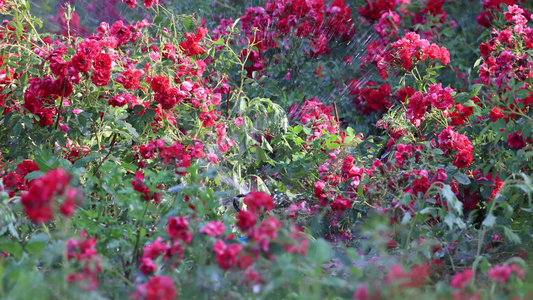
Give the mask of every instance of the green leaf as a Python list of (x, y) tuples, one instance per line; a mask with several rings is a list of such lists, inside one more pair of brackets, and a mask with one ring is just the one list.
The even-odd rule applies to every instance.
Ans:
[(79, 114), (77, 117), (78, 119), (79, 125), (83, 128), (87, 127), (87, 119), (83, 114)]
[(511, 241), (516, 243), (520, 243), (521, 241), (520, 237), (512, 231), (509, 227), (503, 226), (502, 226), (504, 230), (504, 236), (510, 240)]
[(84, 157), (80, 159), (74, 163), (73, 168), (79, 168), (85, 166), (85, 164), (98, 158), (99, 157), (95, 155), (91, 155), (91, 156)]
[(530, 91), (526, 89), (524, 89), (517, 91), (515, 94), (515, 98), (519, 98), (520, 99), (528, 97), (528, 96), (530, 93)]
[(47, 242), (49, 241), (49, 237), (45, 234), (44, 233), (40, 233), (40, 234), (33, 235), (29, 240), (25, 247), (25, 249), (28, 253), (33, 254), (38, 254), (45, 247)]
[(350, 127), (347, 127), (346, 132), (346, 136), (352, 136), (352, 137), (356, 135), (356, 133), (354, 129)]
[(483, 256), (482, 261), (480, 268), (482, 274), (485, 274), (488, 270), (490, 267), (490, 265), (487, 258)]
[(410, 213), (408, 211), (403, 217), (401, 223), (402, 224), (408, 224), (412, 217)]
[(483, 58), (481, 57), (477, 59), (473, 67), (474, 69), (480, 65), (483, 60)]
[(40, 19), (36, 18), (34, 20), (38, 25), (41, 30), (43, 26), (43, 25), (42, 21)]
[(492, 127), (494, 131), (500, 131), (500, 129), (505, 129), (507, 126), (507, 124), (504, 119), (498, 119), (494, 124), (493, 122)]
[(137, 140), (139, 136), (139, 135), (135, 128), (130, 125), (132, 124), (126, 123), (125, 124), (126, 130), (129, 132), (133, 140)]
[(22, 126), (21, 123), (17, 123), (13, 128), (13, 135), (15, 136), (19, 136), (22, 130)]
[(22, 256), (23, 250), (23, 249), (20, 243), (16, 241), (11, 241), (10, 239), (6, 237), (2, 237), (1, 239), (0, 237), (0, 251), (4, 251), (14, 256), (18, 259)]
[(218, 38), (217, 40), (213, 42), (213, 45), (220, 45), (220, 46), (224, 45), (224, 40), (222, 38)]
[(24, 179), (28, 181), (30, 181), (40, 177), (43, 175), (44, 175), (45, 172), (41, 171), (33, 171), (35, 172), (30, 172), (30, 173), (26, 175)]
[(490, 228), (494, 227), (496, 219), (496, 218), (491, 212), (485, 219), (482, 224), (484, 226)]
[(448, 185), (444, 185), (442, 189), (442, 195), (447, 202), (448, 203), (448, 207), (451, 208), (460, 215), (462, 215), (462, 209), (463, 205), (457, 198), (451, 189), (452, 188)]
[(474, 97), (477, 96), (483, 85), (481, 84), (475, 84), (470, 87), (470, 97)]
[(303, 129), (304, 128), (300, 125), (293, 127), (293, 130), (292, 131), (296, 134), (300, 133)]
[(306, 135), (310, 136), (312, 133), (312, 129), (307, 127), (303, 127), (303, 130)]
[(471, 182), (469, 178), (465, 175), (461, 173), (455, 173), (453, 176), (458, 182), (464, 185), (469, 185)]
[(466, 228), (466, 224), (458, 217), (454, 214), (452, 213), (448, 213), (444, 219), (444, 221), (452, 230), (455, 228), (454, 225), (462, 229)]
[[(361, 199), (365, 199), (364, 194), (364, 188), (363, 190), (364, 185), (360, 183), (357, 190), (358, 197), (359, 197), (361, 201)], [(364, 177), (364, 173), (362, 178), (361, 176), (361, 181)]]
[(331, 246), (328, 242), (321, 238), (311, 243), (309, 247), (308, 253), (307, 255), (309, 259), (313, 262), (317, 264), (321, 264), (325, 262), (330, 261), (332, 257), (332, 251)]

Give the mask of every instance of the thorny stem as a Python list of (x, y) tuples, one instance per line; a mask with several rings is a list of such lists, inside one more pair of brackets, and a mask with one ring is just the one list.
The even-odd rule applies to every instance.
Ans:
[(108, 153), (102, 160), (95, 170), (93, 174), (94, 175), (96, 175), (99, 169), (110, 155), (111, 154), (116, 143), (117, 136), (120, 134), (116, 133), (115, 133), (111, 142), (109, 151)]
[(229, 117), (229, 105), (231, 93), (231, 89), (228, 90), (227, 99), (226, 115), (226, 121)]
[(484, 238), (486, 232), (486, 228), (484, 225), (483, 227), (480, 238), (479, 237), (478, 243), (478, 247), (476, 253), (476, 258), (474, 262), (472, 267), (473, 275), (472, 280), (470, 284), (473, 286), (475, 281), (475, 276), (480, 259), (481, 249), (483, 244)]
[[(40, 35), (37, 31), (33, 24), (29, 18), (26, 13), (25, 13), (23, 17), (26, 22), (28, 23), (35, 33), (37, 37), (43, 46), (47, 44), (42, 40)], [(37, 45), (34, 45), (41, 50), (43, 50), (43, 48), (42, 48)]]
[(130, 286), (135, 287), (135, 285), (122, 274), (118, 271), (116, 267), (114, 267), (112, 268), (116, 275), (120, 277), (120, 279)]
[[(444, 248), (449, 259), (451, 264), (452, 270), (454, 273), (456, 269), (455, 266), (453, 259), (449, 250), (447, 247), (444, 247)], [(434, 237), (439, 241), (439, 243), (442, 245), (444, 245), (444, 242), (437, 236)], [(426, 226), (427, 224), (430, 228), (434, 227), (427, 223), (426, 221)]]
[[(412, 218), (412, 222), (411, 223), (409, 232), (404, 247), (404, 251), (402, 255), (401, 260), (402, 264), (406, 263), (405, 262), (406, 255), (412, 234), (413, 231), (416, 223), (416, 218), (420, 210), (423, 203), (420, 202), (420, 198), (417, 197), (416, 202), (418, 208), (417, 210)], [(429, 192), (433, 190), (434, 189), (438, 190), (439, 186), (438, 184), (442, 184), (442, 182), (441, 182), (435, 181), (437, 182), (432, 183), (428, 189), (423, 195), (423, 199), (426, 199), (429, 194)]]
[[(485, 235), (487, 231), (487, 226), (483, 225), (482, 224), (483, 228), (480, 237), (478, 241), (478, 246), (476, 254), (476, 258), (473, 264), (472, 269), (473, 273), (473, 277), (471, 282), (471, 286), (473, 286), (475, 281), (475, 277), (477, 270), (477, 268), (481, 259), (481, 255), (480, 257), (482, 247), (483, 245)], [(491, 215), (495, 205), (496, 205), (494, 201), (493, 203), (490, 207), (489, 212), (488, 210), (487, 216)]]
[(338, 126), (340, 126), (340, 124), (338, 115), (336, 101), (334, 101), (333, 104), (334, 108), (335, 116), (337, 123)]
[(63, 105), (63, 100), (61, 96), (60, 98), (60, 104), (59, 108), (57, 112), (56, 122), (55, 126), (55, 130), (58, 130), (59, 125), (59, 121), (61, 116)]
[[(408, 248), (412, 234), (413, 231), (416, 223), (416, 217), (417, 213), (416, 212), (412, 218), (413, 219), (411, 223), (410, 229), (408, 234), (407, 239), (404, 246), (404, 252), (402, 253), (401, 262), (403, 264), (405, 264), (405, 261), (407, 253)], [(419, 200), (417, 197), (417, 203), (418, 205)]]
[(139, 246), (141, 229), (144, 227), (144, 218), (146, 214), (149, 205), (147, 204), (149, 203), (145, 203), (145, 210), (144, 210), (141, 222), (141, 225), (137, 233), (134, 251), (131, 259), (131, 263), (137, 261), (138, 248)]

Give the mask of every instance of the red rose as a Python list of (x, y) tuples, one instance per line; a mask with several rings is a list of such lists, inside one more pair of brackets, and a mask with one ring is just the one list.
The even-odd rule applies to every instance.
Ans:
[(91, 70), (91, 60), (83, 53), (78, 53), (72, 57), (72, 66), (77, 70), (80, 72), (87, 72)]

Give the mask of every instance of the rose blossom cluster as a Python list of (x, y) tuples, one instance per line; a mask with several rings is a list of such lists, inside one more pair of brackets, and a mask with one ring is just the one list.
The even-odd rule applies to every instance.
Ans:
[[(483, 11), (479, 13), (476, 17), (476, 22), (483, 27), (487, 28), (491, 28), (493, 24), (494, 15), (500, 11), (501, 11), (501, 4), (505, 4), (509, 6), (512, 6), (525, 1), (526, 0), (483, 0)], [(530, 18), (530, 14), (525, 11), (524, 10), (523, 15), (528, 21)]]
[(336, 194), (332, 188), (337, 186), (342, 183), (350, 183), (348, 190), (351, 193), (347, 196), (357, 197), (357, 190), (361, 181), (362, 177), (365, 173), (372, 177), (372, 169), (366, 170), (365, 168), (354, 166), (354, 159), (351, 155), (347, 155), (342, 161), (341, 168), (341, 172), (340, 177), (337, 171), (340, 160), (336, 158), (339, 153), (331, 153), (330, 158), (327, 162), (320, 166), (318, 170), (321, 180), (314, 183), (314, 194), (323, 208), (329, 204), (333, 211), (344, 211), (352, 207), (352, 201)]
[(455, 157), (453, 164), (455, 166), (458, 168), (465, 168), (472, 163), (473, 159), (473, 147), (470, 141), (467, 136), (458, 133), (454, 131), (452, 126), (447, 126), (438, 136), (438, 145), (441, 149), (445, 151), (444, 155), (447, 155), (454, 151), (456, 152)]
[[(216, 262), (221, 270), (230, 271), (236, 269), (244, 274), (244, 283), (253, 285), (262, 283), (264, 281), (261, 275), (252, 268), (253, 263), (263, 255), (272, 260), (269, 246), (273, 243), (279, 243), (289, 253), (306, 254), (308, 240), (297, 230), (290, 233), (291, 238), (289, 243), (279, 241), (278, 239), (281, 228), (281, 221), (271, 215), (259, 223), (257, 221), (261, 214), (272, 210), (274, 206), (273, 197), (261, 192), (251, 192), (243, 200), (248, 209), (240, 211), (237, 216), (237, 226), (247, 238), (245, 245), (235, 241), (233, 233), (223, 238), (222, 236), (226, 230), (224, 223), (217, 221), (211, 221), (204, 224), (198, 232), (210, 237), (215, 238), (212, 247)], [(142, 256), (140, 260), (140, 271), (146, 275), (157, 273), (158, 268), (155, 261), (161, 255), (165, 262), (173, 261), (171, 268), (175, 267), (183, 258), (186, 245), (190, 245), (193, 238), (193, 232), (188, 219), (183, 216), (169, 218), (166, 230), (169, 238), (165, 243), (160, 236), (148, 245), (144, 247)], [(162, 277), (154, 276), (146, 283), (139, 286), (137, 291), (130, 295), (136, 299), (150, 299), (148, 295), (154, 292)], [(163, 293), (170, 292), (171, 279), (167, 278), (167, 288), (163, 288)]]
[(357, 79), (353, 79), (348, 87), (350, 95), (354, 96), (353, 102), (357, 109), (360, 110), (363, 115), (370, 115), (374, 113), (385, 113), (392, 105), (393, 96), (389, 83), (381, 84), (381, 86), (378, 82), (372, 81), (367, 82), (363, 88)]
[[(25, 213), (32, 222), (37, 223), (41, 223), (51, 221), (54, 217), (54, 210), (58, 209), (61, 214), (65, 216), (71, 216), (74, 212), (75, 205), (80, 202), (81, 196), (78, 189), (69, 186), (71, 176), (62, 169), (54, 169), (46, 173), (42, 176), (31, 181), (28, 190), (22, 193), (20, 201), (24, 208)], [(61, 204), (56, 203), (56, 198), (64, 198)]]
[(427, 93), (423, 94), (419, 92), (415, 92), (409, 99), (406, 112), (407, 117), (416, 128), (420, 126), (429, 107), (433, 107), (447, 113), (447, 110), (453, 106), (453, 98), (452, 94), (456, 91), (450, 87), (442, 88), (442, 83), (430, 85)]
[[(295, 253), (305, 255), (307, 251), (308, 240), (295, 227), (290, 234), (292, 238), (289, 243), (279, 241), (279, 233), (282, 228), (280, 220), (275, 217), (270, 215), (258, 224), (258, 219), (263, 212), (271, 211), (274, 207), (273, 197), (261, 192), (252, 192), (245, 197), (243, 202), (248, 208), (248, 210), (242, 210), (237, 215), (237, 226), (247, 238), (247, 248), (250, 253), (242, 253), (236, 265), (241, 269), (245, 270), (252, 265), (253, 261), (258, 259), (261, 253), (267, 256), (268, 260), (273, 258), (269, 252), (271, 243), (277, 243), (284, 247), (285, 251), (289, 253)], [(223, 252), (227, 256), (223, 256), (218, 260), (228, 263), (227, 252)], [(235, 246), (232, 251), (240, 253), (239, 247)]]
[[(154, 5), (157, 5), (159, 2), (159, 0), (143, 0), (143, 3), (146, 8), (150, 8)], [(122, 3), (126, 3), (130, 8), (135, 8), (135, 7), (137, 4), (137, 0), (121, 0)]]
[[(506, 27), (500, 31), (492, 29), (491, 39), (485, 43), (480, 43), (479, 48), (483, 61), (479, 69), (479, 77), (482, 83), (488, 86), (496, 85), (499, 93), (509, 89), (508, 83), (513, 79), (517, 82), (523, 82), (532, 77), (533, 71), (533, 62), (528, 55), (524, 53), (524, 50), (533, 48), (533, 29), (527, 26), (528, 19), (523, 15), (525, 10), (516, 5), (508, 6), (508, 11), (504, 13), (505, 19), (508, 23)], [(517, 97), (516, 98), (510, 109), (524, 111), (524, 106), (527, 108), (533, 106), (533, 99), (530, 94), (527, 98)], [(495, 107), (491, 115), (495, 116), (500, 108)], [(527, 88), (527, 85), (522, 85), (521, 89)]]
[(439, 47), (436, 43), (431, 43), (426, 39), (421, 39), (417, 33), (413, 32), (407, 32), (404, 37), (391, 44), (392, 49), (384, 54), (382, 60), (378, 60), (378, 70), (379, 74), (382, 79), (387, 79), (389, 74), (385, 71), (387, 67), (400, 67), (407, 72), (411, 71), (411, 67), (428, 58), (432, 61), (439, 59), (442, 65), (447, 65), (450, 61), (450, 52), (444, 47)]
[(15, 193), (21, 191), (27, 191), (30, 186), (32, 181), (25, 180), (26, 175), (30, 173), (35, 171), (39, 171), (40, 169), (36, 163), (30, 160), (26, 160), (21, 163), (17, 165), (15, 172), (11, 172), (6, 175), (2, 178), (2, 182), (4, 186), (8, 193), (9, 197), (15, 196)]
[[(159, 157), (164, 164), (171, 164), (175, 165), (177, 174), (184, 175), (188, 172), (179, 169), (183, 168), (187, 168), (191, 166), (191, 160), (196, 159), (201, 159), (205, 157), (211, 162), (217, 164), (218, 162), (217, 154), (211, 153), (205, 154), (203, 144), (198, 141), (194, 141), (194, 145), (190, 144), (183, 144), (177, 141), (170, 146), (165, 146), (165, 141), (161, 139), (156, 140), (152, 140), (147, 144), (142, 144), (138, 147), (134, 145), (134, 150), (139, 150), (134, 153), (134, 157), (138, 162), (139, 168), (146, 168), (146, 160), (152, 160)], [(233, 146), (233, 141), (227, 137), (227, 135), (224, 122), (214, 126), (218, 135), (218, 140), (219, 150), (226, 152), (229, 148)]]
[(330, 106), (326, 106), (315, 97), (305, 100), (300, 108), (297, 103), (293, 104), (288, 110), (287, 114), (291, 122), (300, 122), (304, 124), (308, 124), (309, 127), (313, 129), (313, 134), (308, 140), (317, 138), (323, 135), (323, 130), (330, 134), (334, 134), (338, 133), (338, 126), (333, 113), (333, 108)]
[(89, 291), (96, 289), (98, 286), (97, 276), (101, 269), (101, 260), (97, 255), (96, 244), (97, 240), (92, 237), (88, 237), (84, 231), (79, 231), (80, 239), (69, 239), (65, 244), (68, 259), (74, 259), (82, 268), (82, 272), (78, 273), (73, 273), (68, 275), (68, 282), (81, 282), (83, 289)]
[(143, 284), (138, 286), (136, 291), (130, 295), (130, 299), (137, 300), (174, 300), (178, 295), (176, 291), (174, 283), (171, 277), (165, 276), (153, 276), (149, 281)]
[[(45, 39), (45, 45), (41, 48), (35, 48), (35, 53), (48, 63), (50, 71), (53, 76), (31, 77), (28, 81), (29, 85), (24, 94), (24, 102), (22, 106), (29, 112), (36, 116), (41, 126), (49, 126), (54, 124), (53, 116), (57, 114), (59, 119), (61, 111), (56, 107), (56, 99), (60, 98), (64, 105), (70, 105), (69, 97), (73, 94), (75, 86), (80, 84), (80, 77), (88, 77), (95, 86), (106, 86), (110, 81), (111, 73), (119, 56), (114, 54), (116, 48), (130, 41), (134, 41), (139, 38), (141, 29), (151, 25), (145, 20), (134, 25), (125, 26), (121, 20), (110, 26), (106, 23), (102, 23), (97, 29), (98, 33), (81, 41), (75, 45), (76, 51), (69, 59), (67, 55), (68, 47), (60, 42), (60, 40), (53, 41), (49, 38)], [(140, 77), (145, 73), (141, 70), (136, 70), (128, 67), (116, 80), (127, 89), (135, 89), (139, 88)], [(116, 97), (110, 104), (116, 106), (124, 105)]]
[(495, 282), (499, 282), (506, 283), (508, 282), (511, 275), (513, 274), (522, 280), (526, 279), (525, 278), (525, 272), (523, 269), (519, 268), (517, 264), (513, 263), (514, 264), (497, 265), (491, 268), (487, 271), (487, 275)]
[(145, 246), (143, 251), (143, 255), (140, 260), (140, 270), (145, 274), (149, 274), (153, 273), (157, 270), (157, 266), (153, 261), (160, 256), (163, 255), (164, 260), (168, 262), (172, 259), (176, 262), (171, 267), (175, 267), (183, 257), (184, 250), (184, 245), (189, 245), (193, 237), (192, 233), (189, 227), (189, 222), (183, 215), (178, 217), (172, 217), (168, 219), (168, 224), (166, 230), (170, 239), (163, 243), (161, 237), (159, 237), (149, 245)]
[[(264, 69), (264, 63), (267, 59), (263, 55), (268, 49), (282, 47), (287, 48), (286, 42), (283, 41), (282, 36), (294, 31), (296, 38), (308, 40), (309, 51), (305, 53), (313, 58), (330, 53), (329, 42), (334, 39), (340, 38), (346, 41), (351, 39), (355, 34), (355, 29), (351, 15), (351, 10), (344, 0), (334, 0), (326, 6), (323, 0), (313, 0), (309, 1), (301, 0), (294, 1), (278, 0), (270, 0), (262, 7), (248, 7), (241, 19), (241, 29), (245, 35), (246, 39), (241, 39), (240, 43), (253, 45), (258, 49), (249, 51), (245, 48), (240, 54), (241, 59), (247, 57), (252, 64), (246, 67), (249, 76), (255, 71), (260, 71)], [(221, 35), (227, 33), (226, 28), (233, 23), (232, 19), (221, 19), (219, 25), (214, 31), (213, 39), (217, 39)]]

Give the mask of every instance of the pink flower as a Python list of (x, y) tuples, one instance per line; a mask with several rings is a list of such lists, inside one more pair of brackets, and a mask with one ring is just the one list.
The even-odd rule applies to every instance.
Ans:
[(199, 118), (202, 122), (202, 126), (205, 127), (211, 127), (213, 126), (215, 121), (221, 113), (220, 112), (215, 110), (210, 110), (212, 111), (202, 111), (199, 116)]
[(487, 274), (493, 281), (506, 283), (509, 279), (509, 278), (512, 273), (511, 267), (508, 265), (497, 265), (487, 271)]
[(397, 146), (397, 150), (394, 155), (394, 157), (396, 160), (396, 166), (399, 167), (403, 166), (404, 161), (409, 158), (413, 156), (413, 149), (411, 144), (407, 145), (402, 144), (398, 144)]
[(500, 108), (496, 107), (495, 107), (490, 111), (489, 116), (489, 118), (494, 122), (498, 121), (497, 120), (505, 117), (505, 115), (501, 110)]
[(424, 283), (425, 279), (430, 275), (429, 269), (427, 264), (421, 265), (414, 265), (408, 273), (404, 272), (402, 265), (398, 264), (391, 267), (391, 269), (387, 277), (386, 281), (390, 283), (395, 282), (401, 283), (399, 284), (400, 289), (407, 288), (417, 288), (421, 287)]
[[(21, 195), (20, 201), (24, 208), (25, 213), (32, 222), (37, 223), (47, 222), (53, 219), (53, 209), (56, 196), (62, 196), (65, 192), (68, 186), (71, 176), (62, 169), (55, 169), (50, 171), (41, 177), (32, 181), (30, 189)], [(76, 189), (69, 189), (66, 199), (63, 203), (60, 211), (63, 215), (68, 216), (72, 215), (74, 208), (74, 200), (78, 198)]]
[(111, 71), (102, 69), (98, 70), (98, 69), (94, 71), (92, 76), (91, 77), (92, 83), (96, 85), (97, 86), (105, 86), (109, 83), (110, 77), (110, 72)]
[(123, 85), (125, 89), (139, 89), (140, 77), (145, 74), (143, 70), (133, 69), (128, 69), (121, 73), (122, 76), (121, 76), (117, 78), (117, 82), (122, 84)]
[(427, 98), (423, 97), (423, 95), (419, 92), (414, 93), (409, 99), (407, 107), (407, 118), (410, 119), (412, 124), (419, 127), (426, 112), (427, 106), (428, 105)]
[(192, 239), (192, 235), (191, 233), (187, 231), (189, 223), (188, 222), (183, 216), (179, 216), (181, 217), (172, 217), (168, 219), (167, 233), (171, 238), (181, 240), (188, 244), (189, 244)]
[(353, 296), (353, 299), (356, 300), (366, 300), (371, 299), (367, 288), (366, 284), (361, 284), (356, 291)]
[(156, 76), (152, 78), (151, 85), (152, 90), (157, 93), (162, 93), (166, 91), (169, 87), (169, 83), (170, 83), (169, 79), (165, 77), (160, 75), (156, 75)]
[(77, 70), (81, 72), (87, 72), (91, 70), (91, 59), (88, 57), (83, 53), (76, 53), (72, 58), (71, 62), (74, 68)]
[(509, 147), (514, 148), (521, 149), (525, 147), (526, 145), (521, 132), (515, 131), (513, 134), (509, 133), (508, 138), (508, 143)]
[(157, 267), (154, 263), (152, 259), (148, 257), (142, 257), (141, 259), (141, 263), (140, 268), (141, 272), (146, 275), (155, 272), (157, 269)]
[(448, 108), (453, 106), (453, 98), (451, 94), (454, 90), (448, 87), (442, 90), (442, 84), (440, 83), (438, 84), (432, 84), (429, 88), (428, 94), (425, 97), (425, 102), (430, 103), (435, 107), (441, 110)]
[(121, 107), (131, 102), (135, 102), (135, 97), (130, 94), (123, 93), (109, 99), (108, 103), (110, 106), (117, 107)]
[(144, 0), (144, 6), (147, 8), (151, 8), (153, 5), (157, 5), (159, 0)]
[(199, 27), (196, 34), (189, 33), (185, 33), (185, 35), (186, 41), (179, 44), (181, 50), (188, 56), (193, 56), (200, 55), (204, 53), (205, 53), (205, 49), (204, 49), (199, 45), (199, 41), (203, 39), (208, 31), (208, 30), (202, 27)]
[(243, 211), (245, 210), (241, 211), (237, 214), (237, 225), (243, 232), (254, 226), (256, 222), (256, 218), (255, 214), (250, 211)]
[(344, 211), (350, 208), (351, 208), (351, 202), (349, 199), (345, 199), (343, 198), (339, 195), (334, 201), (331, 205), (332, 210), (335, 211)]
[(94, 58), (93, 67), (98, 70), (103, 70), (107, 71), (111, 70), (112, 64), (112, 58), (110, 54), (102, 53), (98, 53)]
[(459, 272), (454, 275), (450, 283), (450, 286), (454, 288), (461, 289), (462, 289), (471, 281), (473, 277), (473, 273), (472, 269), (467, 269), (462, 272)]
[(213, 237), (215, 237), (224, 233), (225, 229), (225, 227), (224, 223), (216, 221), (211, 221), (199, 230), (200, 233), (203, 233)]
[(215, 164), (218, 164), (218, 158), (216, 154), (212, 153), (209, 153), (206, 155), (209, 161)]
[(238, 254), (242, 251), (242, 245), (236, 244), (226, 245), (222, 240), (218, 239), (213, 246), (213, 250), (217, 256), (215, 260), (219, 265), (220, 268), (224, 270), (228, 270), (232, 268), (235, 263), (236, 263)]
[(169, 248), (169, 246), (163, 243), (162, 244), (162, 239), (163, 238), (159, 237), (158, 238), (151, 243), (151, 244), (144, 247), (143, 252), (143, 257), (147, 257), (151, 259), (157, 258), (161, 254), (166, 252)]
[(243, 117), (238, 117), (235, 121), (235, 125), (238, 126), (244, 125), (243, 124)]
[(244, 199), (244, 204), (247, 205), (249, 210), (255, 213), (260, 212), (263, 208), (267, 211), (269, 211), (273, 209), (275, 205), (274, 206), (273, 198), (269, 195), (262, 192), (250, 192)]
[(148, 282), (142, 285), (138, 286), (137, 291), (136, 291), (130, 295), (130, 298), (141, 300), (171, 300), (175, 299), (178, 295), (175, 289), (175, 286), (172, 278), (165, 276), (153, 276)]
[[(128, 42), (128, 41), (131, 37), (132, 33), (129, 27), (128, 27), (124, 25), (122, 20), (119, 20), (111, 26), (110, 31), (109, 31), (112, 36), (115, 37), (118, 42), (119, 46), (124, 44)], [(130, 3), (127, 4), (131, 7)]]

